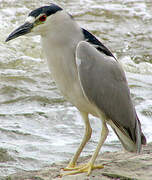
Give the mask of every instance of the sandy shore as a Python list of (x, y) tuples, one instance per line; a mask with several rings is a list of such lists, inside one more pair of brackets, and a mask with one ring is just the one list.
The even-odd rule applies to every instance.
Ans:
[[(126, 152), (121, 151), (117, 152), (106, 152), (101, 155), (99, 155), (97, 160), (96, 163), (103, 164), (105, 164), (104, 168), (99, 170), (94, 170), (90, 176), (87, 176), (85, 173), (76, 175), (65, 176), (61, 178), (59, 175), (61, 171), (61, 167), (62, 168), (67, 166), (68, 162), (65, 162), (55, 163), (46, 168), (43, 169), (39, 171), (35, 171), (21, 172), (12, 175), (8, 177), (3, 179), (4, 180), (111, 180), (109, 179), (118, 180), (152, 180), (152, 143), (149, 143), (147, 146), (143, 147), (143, 152), (139, 155), (133, 154)], [(86, 157), (83, 157), (79, 159), (79, 163), (81, 162), (85, 163), (89, 160), (90, 156)]]

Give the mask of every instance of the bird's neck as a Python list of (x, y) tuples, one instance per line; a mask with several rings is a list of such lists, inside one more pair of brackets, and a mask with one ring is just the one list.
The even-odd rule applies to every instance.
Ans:
[[(67, 14), (66, 14), (63, 12), (59, 12), (64, 14), (62, 17), (62, 15), (58, 13), (55, 17), (55, 18), (53, 17), (50, 21), (48, 25), (48, 28), (46, 32), (42, 37), (42, 38), (44, 41), (45, 42), (51, 46), (59, 48), (59, 47), (63, 48), (65, 46), (76, 46), (79, 41), (83, 40), (83, 35), (81, 27)], [(64, 19), (61, 18), (65, 17), (64, 18)]]

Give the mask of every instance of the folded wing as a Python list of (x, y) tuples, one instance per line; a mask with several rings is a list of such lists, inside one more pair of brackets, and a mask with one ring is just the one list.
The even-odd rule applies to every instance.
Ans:
[(137, 120), (136, 112), (131, 100), (130, 94), (128, 86), (124, 72), (121, 66), (117, 60), (113, 57), (107, 55), (96, 50), (96, 48), (84, 41), (83, 41), (78, 44), (76, 51), (76, 62), (81, 86), (85, 95), (89, 100), (92, 103), (102, 112), (106, 115), (108, 122), (114, 130), (121, 142), (125, 149), (129, 151), (140, 152), (141, 146), (141, 129), (139, 120)]

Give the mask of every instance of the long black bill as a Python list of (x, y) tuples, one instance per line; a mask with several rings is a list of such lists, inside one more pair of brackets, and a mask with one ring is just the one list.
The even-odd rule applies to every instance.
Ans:
[(5, 41), (6, 42), (7, 42), (13, 39), (26, 34), (30, 32), (33, 27), (33, 24), (28, 22), (25, 23), (11, 33)]

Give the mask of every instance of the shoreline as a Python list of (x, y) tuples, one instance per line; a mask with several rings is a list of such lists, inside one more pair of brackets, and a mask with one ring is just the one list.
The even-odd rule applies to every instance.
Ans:
[[(99, 179), (106, 180), (112, 180), (110, 179), (117, 180), (151, 180), (152, 178), (152, 143), (150, 143), (145, 146), (143, 146), (143, 150), (142, 150), (141, 154), (138, 155), (122, 151), (112, 152), (105, 152), (99, 155), (96, 161), (97, 164), (105, 164), (103, 169), (93, 170), (90, 176), (89, 176), (85, 173), (74, 175), (65, 176), (61, 178), (59, 175), (61, 171), (61, 169), (65, 167), (68, 163), (67, 161), (63, 162), (55, 163), (51, 164), (50, 166), (37, 171), (22, 171), (18, 173), (14, 174), (0, 180), (101, 180)], [(85, 163), (89, 160), (91, 156), (86, 156), (88, 157), (81, 157), (78, 162), (78, 164), (82, 162)]]

